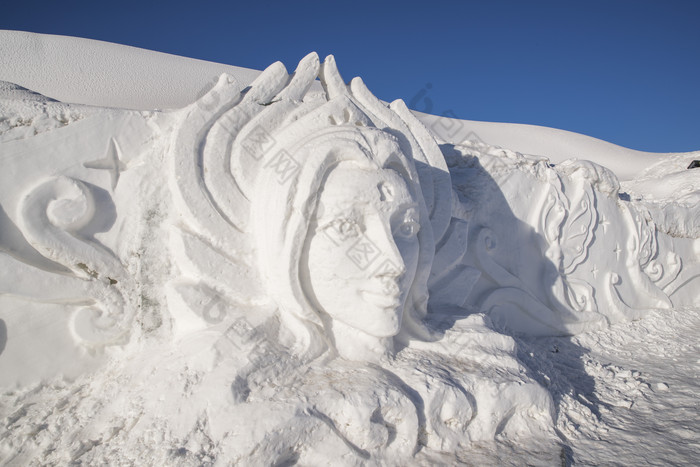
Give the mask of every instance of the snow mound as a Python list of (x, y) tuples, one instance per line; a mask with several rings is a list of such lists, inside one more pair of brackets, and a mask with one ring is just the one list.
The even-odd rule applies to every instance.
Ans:
[(646, 169), (637, 179), (623, 184), (623, 188), (634, 202), (647, 206), (654, 220), (663, 231), (675, 237), (696, 238), (700, 237), (700, 170), (689, 168), (692, 162), (700, 159), (700, 151), (691, 153), (670, 156)]
[(47, 97), (35, 92), (9, 82), (0, 81), (0, 99), (5, 100), (30, 101), (43, 102), (56, 102), (55, 100)]
[(12, 83), (0, 81), (0, 142), (25, 139), (24, 138), (65, 126), (70, 123), (101, 111), (99, 108), (85, 106), (65, 104)]

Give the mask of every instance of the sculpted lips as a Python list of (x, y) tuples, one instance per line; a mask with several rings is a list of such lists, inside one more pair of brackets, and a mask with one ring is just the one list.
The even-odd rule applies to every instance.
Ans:
[(401, 295), (399, 285), (396, 281), (387, 281), (385, 280), (375, 288), (367, 289), (361, 291), (361, 295), (364, 300), (377, 306), (384, 308), (398, 308), (401, 304)]

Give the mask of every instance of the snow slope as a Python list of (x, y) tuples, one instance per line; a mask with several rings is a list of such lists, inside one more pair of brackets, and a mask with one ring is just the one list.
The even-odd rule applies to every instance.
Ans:
[(585, 135), (558, 129), (524, 124), (513, 124), (460, 120), (444, 117), (419, 114), (419, 118), (439, 137), (447, 141), (475, 141), (510, 149), (523, 153), (545, 156), (555, 164), (573, 158), (593, 161), (610, 169), (623, 181), (635, 178), (646, 169), (673, 154), (653, 153), (633, 150)]
[(108, 107), (145, 110), (180, 108), (194, 101), (205, 86), (212, 83), (223, 73), (229, 74), (242, 83), (249, 83), (258, 75), (259, 71), (219, 64), (110, 43), (72, 37), (0, 30), (0, 55), (2, 62), (0, 69), (0, 80), (14, 83), (63, 102)]

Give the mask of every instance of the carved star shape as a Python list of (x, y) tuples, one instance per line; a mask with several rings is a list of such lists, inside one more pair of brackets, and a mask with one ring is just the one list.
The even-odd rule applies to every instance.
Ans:
[(593, 276), (594, 279), (597, 278), (597, 275), (599, 271), (599, 270), (594, 264), (594, 266), (591, 270), (591, 272)]
[(112, 191), (114, 191), (117, 185), (121, 172), (127, 169), (127, 166), (120, 159), (120, 150), (114, 138), (111, 137), (107, 153), (104, 158), (86, 162), (82, 165), (87, 168), (102, 170), (106, 170), (109, 172), (110, 176)]
[(621, 251), (623, 250), (621, 248), (618, 243), (613, 251), (616, 255), (616, 256), (619, 261)]
[(601, 218), (599, 222), (598, 223), (602, 228), (604, 234), (607, 230), (607, 226), (608, 227), (610, 223), (605, 217), (606, 216), (601, 216)]

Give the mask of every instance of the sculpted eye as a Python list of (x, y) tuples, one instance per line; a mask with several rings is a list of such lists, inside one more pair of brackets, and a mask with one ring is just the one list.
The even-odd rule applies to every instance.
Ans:
[(417, 235), (420, 229), (420, 224), (418, 221), (418, 214), (414, 208), (410, 208), (403, 212), (403, 213), (399, 219), (398, 225), (395, 226), (393, 233), (396, 238), (411, 239)]
[(356, 237), (359, 233), (359, 227), (356, 221), (352, 219), (346, 218), (337, 219), (331, 223), (331, 227), (343, 238), (349, 238)]
[(401, 237), (406, 238), (411, 238), (416, 236), (421, 226), (416, 222), (412, 220), (408, 219), (409, 220), (405, 220), (398, 226), (396, 234)]

